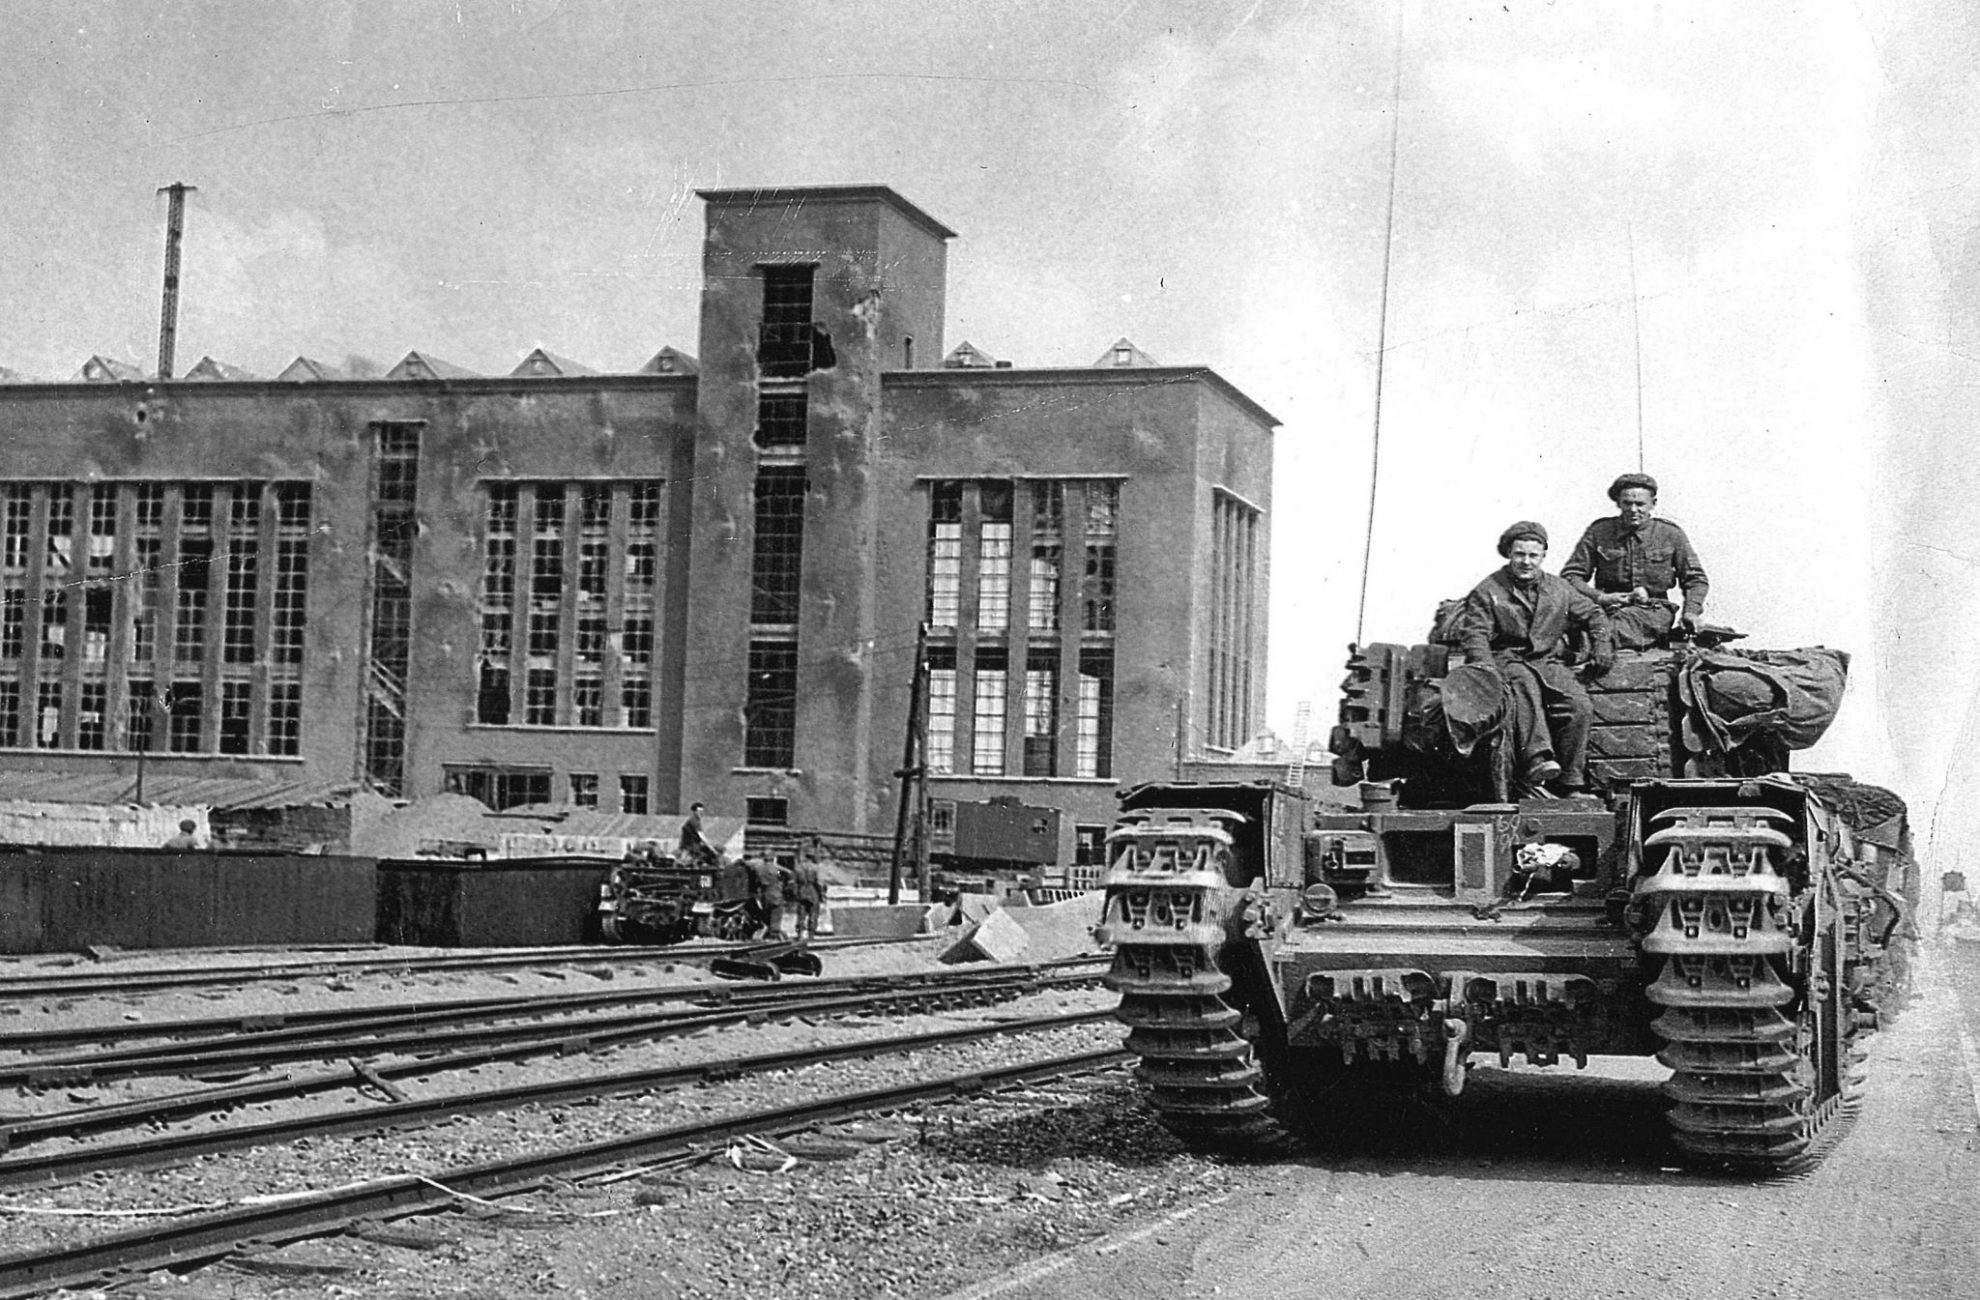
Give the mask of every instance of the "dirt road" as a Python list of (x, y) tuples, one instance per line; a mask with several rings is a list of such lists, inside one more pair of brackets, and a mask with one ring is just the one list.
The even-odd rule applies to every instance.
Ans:
[(1193, 1297), (1495, 1297), (1657, 1300), (1869, 1300), (1980, 1295), (1980, 945), (1969, 943), (1925, 952), (1912, 1001), (1895, 1025), (1872, 1038), (1869, 1094), (1852, 1129), (1821, 1166), (1801, 1176), (1764, 1183), (1701, 1177), (1672, 1168), (1663, 1146), (1655, 1062), (1597, 1059), (1586, 1073), (1478, 1069), (1453, 1122), (1418, 1113), (1407, 1142), (1371, 1142), (1350, 1158), (1245, 1168), (1226, 1198), (1114, 1238), (1086, 1244), (962, 1293), (971, 1300)]

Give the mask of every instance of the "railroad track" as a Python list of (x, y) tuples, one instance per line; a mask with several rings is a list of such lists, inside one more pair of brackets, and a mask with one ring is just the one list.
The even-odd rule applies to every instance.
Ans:
[[(568, 1054), (622, 1043), (774, 1019), (842, 1015), (878, 1010), (897, 1012), (983, 1004), (1049, 988), (1069, 988), (1098, 982), (1099, 971), (1088, 974), (1072, 973), (808, 997), (715, 1010), (506, 1027), (508, 1040), (458, 1051), (366, 1064), (351, 1059), (348, 1068), (188, 1091), (165, 1096), (12, 1119), (0, 1125), (0, 1152), (52, 1137), (152, 1125), (243, 1105), (366, 1085), (394, 1097), (398, 1081), (552, 1053)], [(115, 1061), (119, 1075), (196, 1075), (220, 1062), (236, 1066), (253, 1055), (256, 1064), (269, 1052), (247, 1049)], [(281, 1055), (344, 1056), (359, 1044), (378, 1051), (381, 1041), (273, 1046)], [(15, 1162), (0, 1161), (0, 1187), (23, 1177)], [(496, 1035), (496, 1030), (466, 1031), (476, 1043)], [(413, 1035), (413, 1045), (432, 1046), (435, 1034)], [(72, 1068), (54, 1071), (55, 1081), (74, 1082)]]
[(880, 1002), (888, 994), (919, 997), (944, 990), (1032, 982), (1088, 968), (1098, 974), (1107, 959), (1097, 955), (1004, 968), (807, 979), (801, 984), (684, 985), (440, 1001), (417, 1001), (368, 1006), (39, 1030), (8, 1034), (5, 1045), (11, 1050), (33, 1051), (54, 1047), (150, 1040), (152, 1045), (20, 1062), (0, 1068), (0, 1085), (38, 1086), (111, 1076), (122, 1063), (185, 1055), (204, 1048), (361, 1038), (368, 1034), (524, 1016), (542, 1017), (619, 1006), (685, 1002), (707, 1007), (765, 1007), (837, 993), (867, 993)]
[[(921, 1102), (1119, 1068), (1131, 1058), (1117, 1047), (813, 1100), (635, 1133), (546, 1153), (527, 1155), (421, 1176), (396, 1176), (153, 1226), (79, 1244), (0, 1257), (0, 1300), (29, 1296), (63, 1286), (99, 1286), (166, 1266), (181, 1269), (219, 1259), (248, 1246), (274, 1245), (339, 1232), (365, 1219), (397, 1217), (451, 1207), (464, 1195), (485, 1198), (527, 1190), (549, 1178), (586, 1176), (696, 1149), (741, 1134), (785, 1135), (846, 1115), (901, 1109)], [(910, 1051), (967, 1033), (976, 1035), (1062, 1025), (1068, 1018), (1051, 1016), (1052, 1023), (1020, 1022), (759, 1057), (757, 1068), (778, 1069), (849, 1055)], [(751, 1057), (689, 1067), (703, 1072), (719, 1064), (736, 1070)], [(586, 1080), (569, 1086), (597, 1086), (606, 1080)]]
[[(368, 953), (346, 958), (320, 958), (303, 962), (183, 968), (115, 973), (96, 970), (76, 974), (0, 977), (0, 998), (75, 997), (98, 993), (125, 993), (370, 974), (419, 974), (540, 968), (585, 969), (666, 962), (681, 965), (701, 965), (792, 948), (788, 941), (727, 943), (698, 940), (677, 946), (566, 946), (449, 954), (379, 956)], [(822, 938), (808, 941), (805, 947), (813, 951), (925, 942), (936, 936), (918, 935), (905, 938), (883, 937)]]

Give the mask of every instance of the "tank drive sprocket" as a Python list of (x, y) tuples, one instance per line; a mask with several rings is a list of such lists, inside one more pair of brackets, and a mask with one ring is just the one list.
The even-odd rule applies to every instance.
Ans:
[(1860, 1060), (1852, 1042), (1855, 1017), (1846, 1011), (1839, 982), (1841, 937), (1832, 881), (1818, 874), (1798, 888), (1788, 865), (1792, 847), (1785, 814), (1765, 808), (1681, 807), (1658, 814), (1645, 841), (1645, 868), (1633, 894), (1637, 914), (1648, 926), (1642, 950), (1662, 963), (1646, 994), (1662, 1011), (1651, 1026), (1666, 1044), (1657, 1059), (1675, 1072), (1666, 1086), (1673, 1143), (1688, 1156), (1704, 1164), (1793, 1171), (1818, 1159), (1832, 1125), (1853, 1101), (1861, 1083)]
[(1246, 990), (1225, 964), (1243, 895), (1230, 881), (1233, 840), (1227, 824), (1231, 814), (1210, 810), (1162, 810), (1128, 816), (1109, 833), (1103, 932), (1115, 945), (1114, 962), (1105, 982), (1123, 997), (1116, 1016), (1130, 1029), (1125, 1046), (1141, 1058), (1137, 1072), (1163, 1125), (1184, 1142), (1197, 1149), (1244, 1150), (1277, 1147), (1286, 1135), (1273, 1115), (1258, 1047), (1246, 1035)]

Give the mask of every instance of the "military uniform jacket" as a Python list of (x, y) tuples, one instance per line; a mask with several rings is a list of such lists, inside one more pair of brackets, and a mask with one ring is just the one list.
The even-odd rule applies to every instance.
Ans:
[(1641, 586), (1654, 597), (1666, 599), (1673, 586), (1683, 589), (1683, 613), (1696, 618), (1701, 612), (1710, 586), (1707, 575), (1683, 528), (1668, 520), (1652, 517), (1638, 531), (1627, 528), (1618, 516), (1605, 516), (1591, 523), (1562, 567), (1560, 575), (1587, 593), (1628, 593)]
[(1503, 567), (1485, 578), (1467, 595), (1458, 627), (1466, 662), (1479, 663), (1512, 660), (1534, 663), (1561, 660), (1569, 630), (1579, 628), (1589, 633), (1591, 658), (1604, 659), (1611, 653), (1610, 623), (1595, 601), (1560, 576), (1542, 573), (1536, 585), (1523, 591)]

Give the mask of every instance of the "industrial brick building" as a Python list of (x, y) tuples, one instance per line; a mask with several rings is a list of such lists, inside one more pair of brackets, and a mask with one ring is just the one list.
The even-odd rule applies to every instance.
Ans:
[(695, 800), (760, 821), (855, 830), (891, 829), (919, 625), (928, 624), (931, 794), (1055, 806), (1090, 851), (1120, 782), (1171, 775), (1183, 761), (1237, 749), (1262, 722), (1272, 417), (1206, 367), (1156, 367), (1124, 339), (1092, 366), (1020, 370), (942, 341), (947, 229), (888, 189), (861, 187), (709, 191), (698, 358), (667, 348), (637, 374), (600, 374), (539, 351), (505, 377), (475, 376), (416, 352), (383, 378), (349, 379), (302, 357), (271, 381), (210, 360), (165, 383), (98, 356), (70, 383), (0, 383), (0, 772), (132, 773), (242, 777), (301, 784), (348, 779), (400, 797), (459, 790), (499, 806), (559, 799), (612, 811), (664, 811)]

